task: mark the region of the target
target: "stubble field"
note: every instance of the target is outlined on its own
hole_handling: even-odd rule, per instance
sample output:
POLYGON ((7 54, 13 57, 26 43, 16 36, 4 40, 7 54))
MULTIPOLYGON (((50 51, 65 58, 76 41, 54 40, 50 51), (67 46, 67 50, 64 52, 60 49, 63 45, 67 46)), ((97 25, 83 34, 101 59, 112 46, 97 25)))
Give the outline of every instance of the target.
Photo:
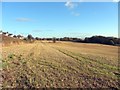
POLYGON ((112 46, 97 44, 73 43, 75 42, 59 42, 55 43, 44 41, 37 42, 29 44, 13 45, 7 47, 3 47, 2 50, 2 81, 3 79, 2 87, 5 88, 16 88, 14 87, 20 88, 22 87, 27 88, 31 88, 33 87, 38 88, 42 88, 46 87, 48 88, 52 87, 57 88, 91 88, 119 88, 119 84, 118 79, 119 75, 120 75, 118 71, 118 47, 116 46, 112 46))

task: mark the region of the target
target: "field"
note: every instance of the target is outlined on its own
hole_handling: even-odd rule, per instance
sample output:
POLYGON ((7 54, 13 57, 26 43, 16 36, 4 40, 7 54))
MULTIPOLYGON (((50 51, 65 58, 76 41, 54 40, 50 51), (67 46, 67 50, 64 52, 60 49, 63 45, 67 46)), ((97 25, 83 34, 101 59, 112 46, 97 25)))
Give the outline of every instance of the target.
POLYGON ((113 46, 97 44, 74 43, 72 42, 58 42, 54 43, 46 41, 37 41, 34 43, 29 44, 13 45, 5 47, 2 48, 2 57, 3 55, 2 62, 2 69, 3 67, 2 76, 3 83, 2 86, 4 88, 13 88, 18 87, 31 88, 33 87, 38 88, 42 88, 46 87, 48 88, 52 87, 57 88, 105 88, 119 88, 118 86, 119 82, 118 81, 119 73, 117 69, 118 69, 118 48, 117 46, 113 46))

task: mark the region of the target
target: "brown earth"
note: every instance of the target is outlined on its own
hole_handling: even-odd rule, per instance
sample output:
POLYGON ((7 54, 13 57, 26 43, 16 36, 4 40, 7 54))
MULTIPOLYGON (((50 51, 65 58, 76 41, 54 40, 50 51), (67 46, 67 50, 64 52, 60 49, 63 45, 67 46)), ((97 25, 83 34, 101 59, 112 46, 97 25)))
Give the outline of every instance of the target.
POLYGON ((30 87, 41 88, 45 87, 49 88, 51 87, 58 88, 109 88, 119 88, 119 85, 118 78, 120 74, 118 71, 118 46, 114 46, 95 44, 76 43, 70 42, 59 42, 55 43, 43 41, 39 41, 31 44, 25 44, 6 47, 2 47, 2 67, 3 71, 2 76, 3 82, 2 87, 6 88, 9 87, 17 87, 32 88, 30 87))

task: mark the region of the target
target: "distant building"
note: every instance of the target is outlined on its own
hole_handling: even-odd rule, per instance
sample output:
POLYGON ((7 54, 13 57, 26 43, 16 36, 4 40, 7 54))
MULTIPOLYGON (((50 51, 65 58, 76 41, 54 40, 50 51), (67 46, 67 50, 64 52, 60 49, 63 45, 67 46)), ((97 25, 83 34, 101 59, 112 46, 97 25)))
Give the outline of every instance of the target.
POLYGON ((8 36, 10 34, 7 32, 3 32, 2 33, 4 36, 8 36))
POLYGON ((8 34, 9 37, 13 37, 13 34, 8 34))

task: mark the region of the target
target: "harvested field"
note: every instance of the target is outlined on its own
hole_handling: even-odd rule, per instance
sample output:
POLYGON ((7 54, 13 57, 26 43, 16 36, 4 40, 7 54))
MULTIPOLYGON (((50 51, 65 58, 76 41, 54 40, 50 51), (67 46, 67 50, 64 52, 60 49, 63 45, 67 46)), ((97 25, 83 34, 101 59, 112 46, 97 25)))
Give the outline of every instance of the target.
POLYGON ((57 88, 119 88, 119 85, 118 78, 120 74, 118 71, 118 47, 114 46, 95 44, 76 43, 70 42, 59 42, 55 43, 42 41, 41 42, 36 42, 31 44, 27 44, 17 45, 5 47, 2 48, 2 70, 3 68, 2 76, 3 82, 2 87, 5 88, 9 88, 9 87, 13 88, 17 87, 18 89, 19 87, 30 88, 34 87, 37 88, 42 88, 46 87, 48 88, 52 87, 57 88))

